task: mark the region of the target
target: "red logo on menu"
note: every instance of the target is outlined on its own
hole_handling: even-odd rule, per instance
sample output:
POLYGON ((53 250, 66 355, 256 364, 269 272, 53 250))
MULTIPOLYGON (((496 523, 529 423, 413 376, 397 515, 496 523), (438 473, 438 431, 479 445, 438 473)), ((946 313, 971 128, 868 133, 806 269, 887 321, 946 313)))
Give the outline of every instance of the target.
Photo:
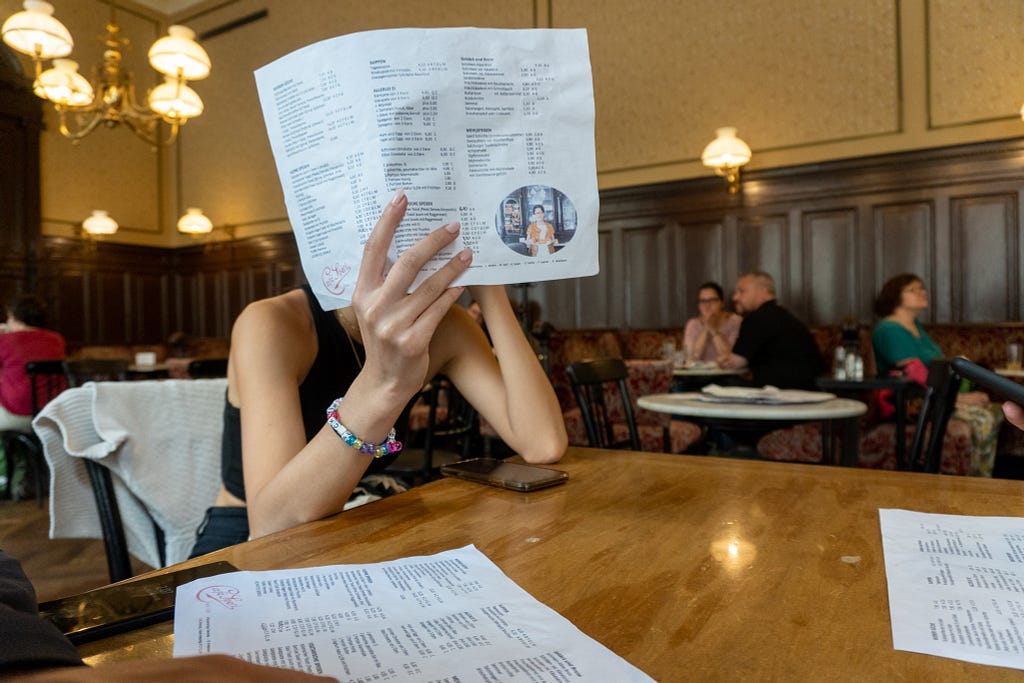
POLYGON ((335 295, 340 295, 346 290, 347 286, 344 282, 345 277, 351 272, 351 267, 346 264, 336 264, 324 267, 321 276, 323 285, 331 293, 335 295))
POLYGON ((196 597, 200 602, 215 603, 219 604, 229 609, 234 609, 241 606, 242 598, 238 589, 230 586, 210 586, 201 590, 197 593, 196 597))

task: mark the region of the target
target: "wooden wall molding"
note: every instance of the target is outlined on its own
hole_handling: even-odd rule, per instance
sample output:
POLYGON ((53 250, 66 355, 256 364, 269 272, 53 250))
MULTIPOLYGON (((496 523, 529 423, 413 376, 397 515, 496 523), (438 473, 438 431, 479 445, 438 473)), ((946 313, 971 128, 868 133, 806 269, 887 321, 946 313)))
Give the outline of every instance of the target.
MULTIPOLYGON (((695 313, 696 288, 706 280, 719 281, 729 292, 739 274, 760 267, 776 276, 780 301, 810 324, 830 324, 849 317, 871 325, 873 299, 882 282, 895 273, 913 271, 924 277, 932 300, 925 322, 982 323, 1024 319, 1024 239, 1020 206, 1024 198, 1024 138, 751 173, 744 178, 742 195, 729 195, 718 177, 601 192, 600 275, 538 284, 528 291, 541 305, 543 318, 562 328, 629 328, 678 327, 695 313)), ((38 254, 39 288, 54 306, 54 324, 74 344, 157 343, 178 329, 192 335, 228 336, 235 316, 251 301, 284 291, 304 281, 293 236, 289 233, 171 249, 88 242, 60 237, 42 237, 38 254)), ((23 289, 25 252, 0 257, 0 286, 23 289)))

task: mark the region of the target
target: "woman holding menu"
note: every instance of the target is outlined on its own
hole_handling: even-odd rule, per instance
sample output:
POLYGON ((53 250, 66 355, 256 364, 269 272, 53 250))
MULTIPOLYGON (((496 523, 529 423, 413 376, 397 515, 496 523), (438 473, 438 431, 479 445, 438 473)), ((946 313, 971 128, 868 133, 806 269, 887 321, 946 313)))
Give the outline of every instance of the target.
POLYGON ((340 512, 365 471, 381 471, 402 447, 399 437, 406 408, 434 374, 445 373, 513 450, 532 463, 550 463, 560 459, 568 442, 559 406, 549 381, 520 328, 502 286, 472 286, 493 342, 493 351, 481 329, 455 302, 465 288, 449 286, 471 264, 472 250, 460 251, 411 293, 407 290, 424 263, 456 239, 461 226, 454 222, 438 228, 389 264, 386 251, 405 213, 408 199, 400 189, 384 210, 366 244, 351 307, 324 312, 307 288, 250 304, 237 319, 232 332, 222 456, 223 488, 200 528, 192 556, 340 512))

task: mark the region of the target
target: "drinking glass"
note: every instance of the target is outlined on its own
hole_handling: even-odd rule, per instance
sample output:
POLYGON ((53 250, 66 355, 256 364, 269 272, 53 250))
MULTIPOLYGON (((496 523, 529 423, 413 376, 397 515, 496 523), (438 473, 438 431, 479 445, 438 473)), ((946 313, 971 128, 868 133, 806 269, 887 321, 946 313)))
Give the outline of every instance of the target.
POLYGON ((1007 345, 1007 369, 1020 370, 1022 367, 1022 345, 1018 343, 1011 343, 1007 345))

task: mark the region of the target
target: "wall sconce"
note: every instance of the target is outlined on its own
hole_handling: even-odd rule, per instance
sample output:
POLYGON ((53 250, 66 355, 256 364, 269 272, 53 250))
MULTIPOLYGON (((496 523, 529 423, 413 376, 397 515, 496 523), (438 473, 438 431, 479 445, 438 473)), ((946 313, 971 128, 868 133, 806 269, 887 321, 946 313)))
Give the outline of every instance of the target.
POLYGON ((749 146, 742 140, 736 137, 736 127, 723 127, 716 130, 716 139, 708 144, 704 150, 701 158, 704 165, 715 170, 716 174, 725 178, 728 184, 728 190, 731 195, 739 192, 740 182, 740 168, 749 162, 752 155, 749 146))
POLYGON ((105 210, 93 210, 90 216, 85 219, 82 223, 82 228, 88 236, 107 235, 111 235, 117 232, 119 225, 105 210))
POLYGON ((213 230, 213 226, 211 220, 205 216, 200 208, 188 208, 186 212, 177 222, 177 228, 179 232, 192 235, 210 234, 213 230))

